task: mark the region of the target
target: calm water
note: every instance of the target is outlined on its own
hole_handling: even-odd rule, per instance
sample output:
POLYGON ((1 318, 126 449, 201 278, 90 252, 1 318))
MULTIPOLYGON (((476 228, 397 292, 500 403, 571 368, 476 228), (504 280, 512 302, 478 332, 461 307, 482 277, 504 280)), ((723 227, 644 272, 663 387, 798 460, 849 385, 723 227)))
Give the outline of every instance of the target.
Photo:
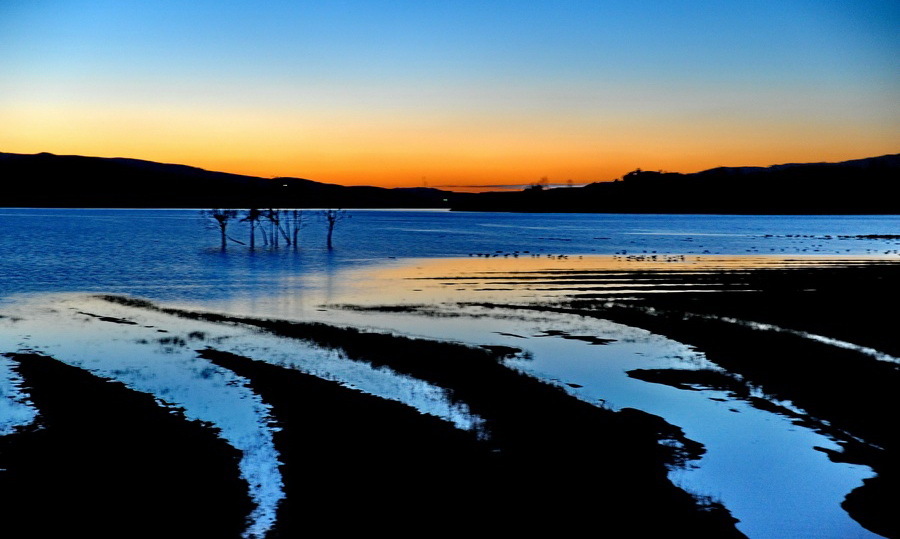
MULTIPOLYGON (((469 256, 475 254, 509 255, 514 252, 545 255, 574 254, 768 254, 861 255, 886 254, 900 259, 900 241, 840 237, 900 234, 900 216, 725 216, 461 213, 444 211, 351 211, 351 218, 337 224, 334 251, 325 250, 324 223, 310 210, 301 234, 301 249, 258 250, 253 253, 235 243, 222 253, 217 234, 192 210, 124 210, 0 209, 0 297, 19 292, 52 291, 98 291, 131 293, 154 299, 193 301, 293 291, 324 286, 343 269, 377 264, 399 258, 469 256)), ((247 232, 238 226, 232 231, 235 237, 246 241, 247 232)))
MULTIPOLYGON (((740 528, 751 537, 870 537, 838 507, 841 499, 872 472, 866 467, 833 463, 814 446, 836 448, 835 442, 721 392, 680 390, 627 377, 629 368, 710 368, 701 354, 673 341, 622 325, 561 316, 464 312, 453 318, 319 309, 321 303, 433 302, 466 298, 471 291, 435 286, 409 277, 447 274, 444 258, 461 257, 481 268, 535 261, 568 265, 580 256, 621 254, 623 258, 669 254, 748 255, 879 255, 900 261, 900 241, 861 236, 900 234, 900 216, 721 216, 481 214, 438 211, 352 211, 352 218, 337 224, 334 250, 324 249, 325 224, 310 211, 301 235, 301 248, 256 249, 235 244, 221 251, 217 232, 205 226, 195 210, 143 210, 1 209, 0 216, 0 343, 1 351, 36 350, 161 398, 188 417, 216 424, 225 440, 245 453, 240 467, 257 505, 247 536, 262 536, 271 524, 282 489, 266 406, 243 380, 195 355, 197 334, 218 348, 294 368, 412 406, 463 429, 478 430, 480 420, 446 398, 442 389, 385 369, 373 369, 337 354, 221 325, 186 321, 91 299, 82 292, 121 293, 188 307, 377 327, 401 333, 483 344, 503 344, 528 350, 530 359, 512 362, 512 366, 553 382, 578 384, 572 395, 616 408, 635 407, 663 417, 706 446, 707 453, 695 468, 673 471, 673 479, 692 492, 720 499, 741 521, 740 528), (609 346, 595 346, 546 334, 547 330, 575 332, 615 340, 609 346), (136 320, 138 324, 125 326, 99 321, 83 312, 136 320), (186 343, 158 338, 159 327, 186 343)), ((0 358, 0 436, 34 420, 35 411, 17 390, 20 382, 7 359, 0 358)), ((521 291, 488 292, 490 296, 517 300, 521 291)), ((236 226, 231 235, 246 240, 247 231, 236 226)))

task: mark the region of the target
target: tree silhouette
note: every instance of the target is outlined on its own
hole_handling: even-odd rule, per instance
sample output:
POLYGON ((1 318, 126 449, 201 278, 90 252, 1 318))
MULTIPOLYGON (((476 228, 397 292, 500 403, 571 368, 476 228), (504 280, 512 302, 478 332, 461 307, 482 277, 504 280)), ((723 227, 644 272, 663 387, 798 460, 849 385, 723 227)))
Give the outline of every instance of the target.
POLYGON ((279 244, 279 236, 284 238, 287 245, 291 245, 292 243, 291 237, 285 229, 283 223, 286 219, 287 211, 271 208, 265 211, 264 216, 269 222, 270 226, 270 238, 272 246, 277 248, 279 244))
MULTIPOLYGON (((244 216, 241 220, 241 222, 247 222, 250 227, 250 248, 251 250, 255 249, 255 234, 256 228, 260 226, 263 215, 260 209, 252 208, 244 211, 244 216)), ((264 243, 268 243, 265 237, 265 233, 263 233, 264 243)))
POLYGON ((302 210, 293 209, 288 214, 288 224, 292 237, 293 246, 296 250, 299 245, 299 235, 303 220, 303 214, 302 210))
POLYGON ((328 249, 333 249, 333 244, 332 240, 333 236, 333 231, 338 221, 340 221, 350 217, 346 210, 340 209, 329 209, 323 210, 322 214, 326 221, 327 225, 327 237, 326 244, 328 249))
POLYGON ((243 243, 227 235, 227 229, 230 222, 238 216, 238 211, 234 209, 229 209, 213 208, 215 209, 203 210, 200 212, 202 216, 212 221, 219 230, 221 234, 221 248, 224 250, 227 246, 227 240, 230 239, 238 243, 243 244, 243 243))

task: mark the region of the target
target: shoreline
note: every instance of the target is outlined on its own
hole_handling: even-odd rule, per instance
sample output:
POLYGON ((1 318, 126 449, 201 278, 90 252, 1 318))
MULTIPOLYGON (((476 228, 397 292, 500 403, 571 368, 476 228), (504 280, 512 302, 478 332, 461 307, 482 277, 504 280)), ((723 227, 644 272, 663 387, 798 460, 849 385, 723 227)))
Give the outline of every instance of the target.
MULTIPOLYGON (((660 294, 630 290, 627 295, 582 291, 541 304, 517 305, 518 308, 563 312, 586 317, 607 319, 648 330, 695 347, 715 364, 776 399, 790 401, 837 432, 843 451, 828 453, 831 460, 867 464, 879 474, 848 495, 843 507, 866 528, 887 537, 900 537, 900 523, 888 500, 900 487, 900 476, 896 456, 900 452, 893 429, 900 416, 893 394, 900 383, 900 365, 896 359, 900 348, 893 336, 892 321, 873 306, 877 303, 892 305, 900 299, 900 262, 835 267, 743 269, 737 276, 726 271, 713 272, 712 279, 718 282, 741 281, 742 288, 714 292, 694 291, 660 294), (783 328, 813 332, 819 335, 833 336, 895 356, 881 361, 859 350, 838 347, 803 336, 802 332, 785 332, 783 328)), ((676 371, 653 373, 653 383, 680 384, 676 371)), ((693 386, 715 387, 718 382, 694 379, 693 386)), ((509 307, 502 304, 486 304, 490 307, 509 307)))
MULTIPOLYGON (((900 418, 900 411, 891 398, 900 381, 897 358, 900 354, 891 318, 875 307, 879 304, 892 305, 900 299, 900 263, 890 257, 778 257, 750 257, 762 264, 696 268, 681 264, 615 260, 615 265, 596 268, 594 263, 612 258, 535 262, 521 271, 510 270, 515 261, 484 261, 481 272, 471 271, 479 262, 462 260, 467 270, 439 272, 440 277, 429 277, 437 291, 427 291, 431 297, 440 296, 441 288, 471 297, 480 294, 493 295, 500 299, 462 302, 464 306, 556 312, 616 321, 691 345, 771 399, 785 399, 803 408, 808 415, 800 422, 821 431, 821 421, 834 426, 826 429, 843 447, 840 451, 824 450, 832 461, 865 464, 879 474, 848 494, 843 505, 858 522, 871 531, 889 537, 900 537, 900 524, 888 502, 900 486, 891 426, 900 418), (608 286, 624 281, 649 283, 646 288, 608 286), (521 296, 528 292, 543 294, 523 301, 521 296), (692 288, 680 289, 672 284, 693 284, 692 288), (568 278, 579 282, 559 285, 568 278)), ((404 313, 428 312, 428 301, 421 304, 372 305, 355 307, 363 311, 404 313)), ((776 408, 755 397, 748 403, 794 419, 790 410, 776 408)), ((741 257, 728 257, 729 262, 747 260, 741 257)))
MULTIPOLYGON (((709 506, 670 483, 666 468, 697 457, 704 450, 685 438, 680 428, 648 413, 627 409, 616 412, 576 400, 560 388, 507 368, 503 359, 519 352, 509 347, 460 345, 326 323, 175 309, 139 300, 105 298, 121 305, 309 342, 353 360, 435 383, 485 421, 485 436, 456 429, 410 408, 253 357, 226 352, 214 340, 190 342, 198 357, 242 376, 273 410, 287 496, 270 536, 289 535, 306 525, 305 507, 312 505, 322 522, 340 521, 347 502, 368 516, 360 533, 372 526, 412 533, 436 522, 464 533, 472 521, 455 521, 448 515, 476 515, 498 531, 574 529, 599 515, 654 535, 689 529, 699 537, 742 537, 727 510, 713 501, 709 506), (536 520, 515 522, 509 516, 523 510, 544 514, 536 520), (586 498, 579 495, 585 484, 608 486, 586 498), (659 444, 661 440, 679 440, 679 449, 659 444)), ((698 266, 607 258, 618 266, 590 269, 597 259, 540 260, 518 272, 467 274, 471 267, 418 282, 460 298, 460 286, 476 295, 502 281, 513 295, 543 286, 540 282, 574 280, 526 303, 482 302, 483 307, 525 309, 607 319, 643 328, 693 346, 744 383, 800 406, 813 418, 827 422, 843 451, 822 450, 834 461, 865 463, 879 473, 848 495, 843 507, 867 529, 889 537, 897 535, 897 522, 888 501, 900 482, 890 428, 899 417, 889 396, 898 383, 898 365, 795 335, 730 323, 726 317, 815 332, 898 356, 889 321, 873 309, 873 298, 891 304, 897 299, 900 262, 880 257, 820 257, 812 260, 776 256, 788 265, 773 265, 771 256, 756 266, 712 268, 709 257, 698 266), (641 280, 648 288, 603 288, 610 283, 641 280), (676 292, 654 293, 654 287, 690 284, 676 292)), ((671 372, 634 373, 651 383, 745 391, 720 377, 673 379, 671 372)), ((102 327, 128 326, 128 318, 81 312, 102 327)), ((361 310, 414 312, 423 306, 368 303, 361 310)), ((224 455, 228 446, 220 440, 212 453, 224 455)), ((50 407, 73 402, 71 392, 50 407)), ((40 392, 46 381, 25 388, 40 392)), ((604 346, 604 339, 592 338, 591 345, 604 346)), ((246 497, 228 495, 233 504, 246 497)))

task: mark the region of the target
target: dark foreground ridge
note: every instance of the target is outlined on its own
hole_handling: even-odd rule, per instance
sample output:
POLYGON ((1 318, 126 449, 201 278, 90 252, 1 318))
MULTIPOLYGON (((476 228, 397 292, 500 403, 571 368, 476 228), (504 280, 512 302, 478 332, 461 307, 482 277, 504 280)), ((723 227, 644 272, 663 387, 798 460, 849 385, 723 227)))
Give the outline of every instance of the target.
POLYGON ((251 387, 272 407, 272 414, 281 429, 274 438, 282 458, 286 500, 280 508, 273 537, 294 537, 311 522, 340 522, 341 529, 367 533, 381 531, 396 536, 423 536, 439 530, 455 533, 548 533, 568 535, 585 530, 625 529, 634 537, 651 537, 683 532, 695 537, 740 537, 728 512, 712 501, 702 504, 667 480, 667 467, 701 454, 702 446, 683 439, 681 431, 656 417, 636 410, 613 412, 571 397, 564 390, 505 367, 501 358, 509 352, 318 324, 238 317, 157 307, 144 301, 105 295, 109 301, 198 320, 247 326, 339 351, 349 359, 391 369, 438 385, 484 420, 485 437, 456 430, 449 423, 421 415, 408 408, 254 358, 243 357, 209 348, 199 352, 202 356, 249 379, 251 387), (680 441, 683 450, 659 444, 660 439, 680 441))
POLYGON ((83 370, 37 354, 10 354, 26 384, 24 390, 39 411, 37 425, 0 439, 0 528, 4 537, 41 539, 63 537, 120 538, 239 538, 251 508, 245 483, 239 478, 238 461, 241 455, 218 437, 211 428, 185 419, 176 412, 159 406, 152 396, 127 389, 123 384, 102 379, 83 370))

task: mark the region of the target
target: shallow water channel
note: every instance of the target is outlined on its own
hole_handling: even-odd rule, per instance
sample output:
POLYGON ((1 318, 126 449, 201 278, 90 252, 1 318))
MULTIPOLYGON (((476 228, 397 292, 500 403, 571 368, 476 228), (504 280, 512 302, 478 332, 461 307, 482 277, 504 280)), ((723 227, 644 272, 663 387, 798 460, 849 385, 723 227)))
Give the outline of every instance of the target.
MULTIPOLYGON (((246 537, 262 537, 275 521, 277 504, 284 496, 278 453, 273 442, 273 430, 279 427, 271 421, 269 408, 241 377, 198 356, 197 350, 210 347, 292 368, 384 398, 402 402, 425 413, 440 417, 464 430, 476 430, 481 422, 462 405, 450 403, 442 388, 384 369, 346 359, 340 354, 288 339, 227 325, 182 319, 161 313, 117 305, 89 296, 74 294, 55 294, 24 297, 6 308, 0 322, 0 349, 4 352, 36 352, 86 370, 102 378, 121 382, 133 390, 153 395, 158 402, 189 420, 203 421, 219 431, 219 437, 244 454, 239 465, 242 478, 247 482, 256 510, 250 515, 246 537)), ((13 369, 13 361, 0 355, 0 436, 34 421, 37 413, 20 390, 21 382, 13 369)))
MULTIPOLYGON (((527 354, 507 361, 510 366, 560 385, 577 398, 614 409, 636 408, 658 416, 683 429, 687 438, 704 444, 706 452, 701 459, 670 471, 671 480, 691 493, 723 503, 740 522, 736 526, 750 538, 852 538, 879 537, 862 528, 839 506, 847 494, 874 475, 869 467, 833 462, 816 447, 840 450, 834 440, 795 423, 788 417, 755 408, 747 401, 720 390, 688 390, 642 381, 628 376, 626 372, 637 369, 716 369, 702 354, 670 339, 612 322, 551 313, 537 313, 530 311, 469 308, 433 311, 429 315, 345 313, 335 318, 348 322, 428 337, 471 343, 505 345, 524 349, 527 354), (607 344, 592 344, 595 339, 611 340, 607 344)), ((788 403, 777 403, 795 411, 788 403)))
MULTIPOLYGON (((567 314, 517 309, 462 307, 456 302, 473 301, 519 302, 551 299, 556 292, 517 287, 481 287, 478 280, 462 285, 432 276, 471 275, 471 271, 502 272, 509 263, 521 268, 522 262, 460 260, 455 261, 430 261, 351 273, 352 289, 325 287, 322 299, 331 303, 325 308, 313 301, 287 304, 275 298, 257 298, 251 306, 237 301, 211 306, 224 310, 320 320, 328 323, 366 327, 395 333, 483 345, 503 345, 523 349, 524 355, 508 360, 508 365, 562 386, 572 395, 594 404, 615 409, 634 408, 659 416, 682 429, 687 438, 703 444, 707 452, 700 459, 670 471, 672 481, 700 498, 721 502, 740 521, 736 526, 750 538, 855 538, 880 537, 864 529, 840 507, 845 496, 875 474, 867 466, 833 462, 822 449, 841 451, 836 441, 796 421, 808 416, 789 402, 768 400, 789 414, 781 414, 756 408, 748 399, 726 391, 695 387, 689 390, 635 379, 627 372, 640 369, 720 369, 698 351, 667 338, 610 321, 567 314), (413 306, 410 312, 388 312, 377 308, 386 301, 413 306), (341 308, 352 300, 364 308, 341 308)), ((738 267, 749 263, 772 264, 773 260, 721 259, 712 264, 738 267)), ((766 398, 764 394, 751 388, 751 396, 766 398)), ((568 267, 580 263, 570 259, 563 263, 568 267)), ((606 264, 622 263, 608 258, 606 264)))
MULTIPOLYGON (((483 345, 515 346, 524 352, 506 361, 509 366, 561 386, 578 399, 614 409, 635 408, 661 417, 683 430, 686 437, 706 447, 702 458, 670 471, 672 481, 700 498, 720 502, 739 520, 738 528, 750 538, 877 538, 853 521, 839 503, 873 473, 869 467, 832 462, 822 449, 840 450, 834 440, 796 423, 788 416, 755 408, 750 402, 727 391, 696 388, 690 390, 639 380, 627 374, 636 369, 718 369, 696 350, 661 336, 612 322, 568 314, 509 308, 463 307, 449 300, 508 300, 547 296, 519 290, 468 291, 436 281, 416 280, 423 275, 443 275, 447 268, 418 267, 415 279, 408 273, 396 273, 399 263, 386 272, 354 271, 302 298, 278 295, 179 306, 251 316, 272 316, 370 328, 399 334, 483 345), (377 308, 387 300, 410 305, 408 312, 389 312, 377 308), (348 308, 349 303, 364 304, 364 308, 348 308)), ((167 314, 114 304, 83 294, 33 294, 7 299, 0 322, 0 352, 36 351, 155 396, 160 403, 189 418, 208 422, 220 431, 220 437, 245 454, 239 466, 256 505, 246 536, 262 537, 271 526, 283 493, 268 406, 253 392, 244 379, 197 356, 197 350, 208 346, 296 369, 408 405, 467 430, 479 430, 480 421, 462 405, 450 402, 442 388, 293 340, 220 324, 179 319, 167 314)), ((7 359, 0 357, 0 436, 34 420, 35 412, 19 390, 19 382, 7 359)), ((803 416, 790 402, 774 403, 803 416)))

